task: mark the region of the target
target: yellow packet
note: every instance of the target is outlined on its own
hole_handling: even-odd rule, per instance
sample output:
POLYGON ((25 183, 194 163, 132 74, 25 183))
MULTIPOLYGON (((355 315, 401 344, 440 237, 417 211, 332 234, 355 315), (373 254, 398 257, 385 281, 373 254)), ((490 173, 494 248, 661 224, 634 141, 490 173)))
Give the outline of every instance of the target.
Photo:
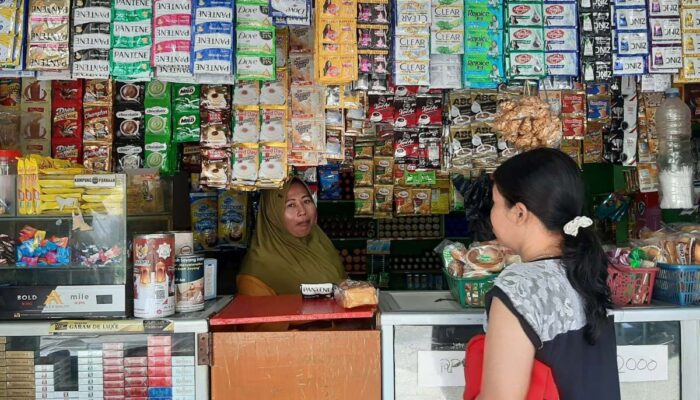
POLYGON ((21 157, 18 161, 17 170, 18 168, 18 184, 17 193, 18 213, 21 215, 28 215, 27 188, 27 183, 26 164, 26 160, 21 157))
POLYGON ((333 20, 339 18, 346 18, 348 19, 357 17, 357 1, 349 0, 318 0, 316 6, 317 11, 321 20, 333 20))
POLYGON ((14 35, 6 34, 0 34, 0 64, 8 66, 14 66, 15 45, 16 43, 14 35))
POLYGON ((375 185, 374 188, 374 214, 375 218, 391 218, 393 211, 393 193, 394 189, 393 185, 375 185))
POLYGON ((82 194, 78 193, 72 193, 50 194, 46 194, 42 193, 41 198, 42 202, 55 202, 59 201, 59 202, 65 199, 80 199, 82 194))
POLYGON ((373 171, 374 167, 373 160, 354 160, 355 180, 355 187, 369 187, 373 185, 374 181, 373 171))
POLYGON ((372 216, 374 209, 374 193, 373 188, 369 187, 369 188, 354 188, 355 210, 355 215, 360 216, 372 216))
POLYGON ((28 189, 30 192, 29 197, 29 213, 34 214, 38 212, 38 204, 40 200, 40 189, 38 181, 39 179, 38 175, 39 171, 36 161, 30 159, 27 165, 28 183, 28 189))
POLYGON ((335 57, 320 57, 320 65, 322 65, 318 70, 319 74, 318 78, 318 82, 325 85, 345 84, 357 80, 358 72, 358 60, 356 56, 337 56, 335 57))
POLYGON ((74 184, 73 180, 59 179, 40 179, 38 183, 40 188, 73 188, 74 184))
POLYGON ((119 202, 123 201, 124 197, 123 195, 96 195, 86 194, 82 196, 82 200, 89 203, 94 203, 115 202, 119 202))

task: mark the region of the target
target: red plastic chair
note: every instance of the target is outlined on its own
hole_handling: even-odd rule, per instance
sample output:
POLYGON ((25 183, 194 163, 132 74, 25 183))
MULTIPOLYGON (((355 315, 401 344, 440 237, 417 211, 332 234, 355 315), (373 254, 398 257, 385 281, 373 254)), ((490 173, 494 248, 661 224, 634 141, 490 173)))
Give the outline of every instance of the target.
MULTIPOLYGON (((465 384, 464 400, 474 400, 480 394, 483 373, 484 353, 486 336, 482 334, 471 339, 467 345, 465 363, 465 384)), ((525 400, 559 400, 558 390, 555 383, 551 369, 542 362, 535 360, 531 377, 530 386, 525 400)))

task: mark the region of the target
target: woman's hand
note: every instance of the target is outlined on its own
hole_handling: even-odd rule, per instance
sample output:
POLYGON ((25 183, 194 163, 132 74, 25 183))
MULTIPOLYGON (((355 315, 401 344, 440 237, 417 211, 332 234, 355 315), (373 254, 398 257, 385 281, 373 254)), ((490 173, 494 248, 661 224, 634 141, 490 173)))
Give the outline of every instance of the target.
POLYGON ((490 307, 484 359, 482 386, 478 400, 524 400, 527 394, 534 361, 535 348, 525 333, 517 318, 498 298, 494 297, 490 307))

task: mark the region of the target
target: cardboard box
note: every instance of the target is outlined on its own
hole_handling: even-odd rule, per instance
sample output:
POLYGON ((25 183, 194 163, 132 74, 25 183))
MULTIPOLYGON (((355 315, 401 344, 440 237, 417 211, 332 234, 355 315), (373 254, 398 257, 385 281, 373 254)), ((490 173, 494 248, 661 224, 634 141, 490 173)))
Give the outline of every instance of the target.
POLYGON ((124 359, 124 366, 127 367, 144 367, 148 366, 147 357, 127 357, 125 358, 124 359))
POLYGON ((214 332, 213 337, 213 365, 211 369, 211 384, 212 400, 278 399, 283 392, 285 400, 303 399, 368 400, 381 400, 381 368, 380 331, 300 331, 278 332, 214 332), (232 380, 232 375, 238 379, 232 380))
POLYGON ((148 367, 143 366, 145 367, 125 367, 125 377, 146 377, 148 374, 148 367))
POLYGON ((31 359, 33 360, 35 356, 35 352, 33 351, 6 351, 5 354, 5 358, 10 359, 31 359))
POLYGON ((12 373, 12 374, 8 373, 7 376, 7 381, 9 382, 13 381, 17 381, 34 382, 35 378, 35 374, 16 374, 12 373))

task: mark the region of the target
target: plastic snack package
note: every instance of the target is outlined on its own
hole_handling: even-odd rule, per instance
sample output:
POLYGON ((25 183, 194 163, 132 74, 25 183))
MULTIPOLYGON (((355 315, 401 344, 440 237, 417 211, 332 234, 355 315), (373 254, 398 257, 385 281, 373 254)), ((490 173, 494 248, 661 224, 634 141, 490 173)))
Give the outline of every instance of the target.
POLYGON ((378 291, 370 283, 366 282, 349 280, 349 279, 338 284, 334 291, 334 298, 338 304, 345 308, 353 308, 363 306, 374 306, 378 304, 378 291))

